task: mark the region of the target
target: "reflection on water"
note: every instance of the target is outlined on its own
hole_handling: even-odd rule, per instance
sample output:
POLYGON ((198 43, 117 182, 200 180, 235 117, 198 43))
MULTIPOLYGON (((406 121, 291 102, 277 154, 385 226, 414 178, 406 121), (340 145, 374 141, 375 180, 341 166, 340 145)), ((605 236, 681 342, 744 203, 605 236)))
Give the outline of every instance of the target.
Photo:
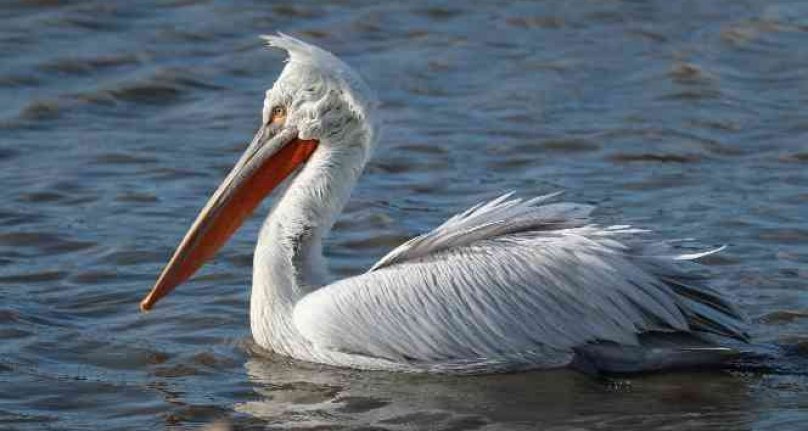
POLYGON ((801 429, 808 420, 808 283, 808 204, 806 91, 808 6, 799 0, 679 2, 579 1, 462 3, 435 1, 374 4, 350 0, 334 3, 179 0, 54 2, 13 0, 0 3, 0 257, 0 429, 184 429, 210 425, 222 417, 233 428, 498 429, 801 429), (671 238, 698 238, 703 247, 728 245, 727 251, 707 259, 752 320, 755 342, 787 346, 773 371, 680 373, 600 380, 565 371, 464 378, 357 372, 296 363, 257 353, 248 340, 247 297, 258 220, 252 220, 198 276, 148 314, 137 313, 137 305, 199 208, 246 144, 258 122, 263 92, 282 68, 282 54, 265 51, 256 35, 277 30, 289 32, 333 50, 359 69, 380 95, 385 136, 327 246, 333 270, 341 276, 360 272, 395 245, 475 203, 510 189, 530 196, 564 189, 567 199, 599 205, 598 218, 652 228, 671 238))
POLYGON ((408 375, 385 373, 364 373, 313 367, 254 358, 246 363, 248 375, 260 398, 237 405, 236 410, 278 425, 291 423, 299 427, 346 425, 370 425, 390 429, 537 429, 573 427, 618 429, 627 425, 640 429, 661 429, 705 422, 721 423, 728 429, 742 429, 755 422, 748 393, 749 380, 728 375, 684 374, 660 375, 628 380, 597 380, 566 370, 490 376, 463 377, 408 375))

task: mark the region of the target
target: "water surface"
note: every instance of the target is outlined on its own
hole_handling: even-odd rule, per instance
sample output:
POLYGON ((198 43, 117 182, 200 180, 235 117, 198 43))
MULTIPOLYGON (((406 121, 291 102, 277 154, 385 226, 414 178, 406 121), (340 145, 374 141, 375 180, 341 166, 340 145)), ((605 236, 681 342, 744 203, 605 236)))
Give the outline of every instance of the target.
POLYGON ((493 429, 750 429, 799 430, 808 424, 808 388, 804 365, 808 349, 808 115, 808 5, 800 1, 609 1, 364 3, 355 1, 270 3, 255 1, 10 1, 0 3, 0 224, 0 429, 193 429, 223 418, 236 428, 493 429), (257 35, 281 29, 332 50, 358 69, 379 93, 385 125, 384 139, 327 246, 334 272, 343 276, 362 271, 395 245, 479 201, 513 189, 526 196, 564 190, 566 199, 597 204, 600 220, 640 225, 672 238, 699 238, 698 247, 729 246, 708 262, 751 319, 754 341, 788 346, 788 353, 773 371, 676 373, 600 380, 565 371, 464 378, 359 372, 303 364, 260 354, 249 340, 247 309, 253 246, 261 215, 248 223, 211 264, 147 315, 136 307, 201 206, 246 144, 258 124, 263 94, 282 68, 282 53, 265 51, 257 35))

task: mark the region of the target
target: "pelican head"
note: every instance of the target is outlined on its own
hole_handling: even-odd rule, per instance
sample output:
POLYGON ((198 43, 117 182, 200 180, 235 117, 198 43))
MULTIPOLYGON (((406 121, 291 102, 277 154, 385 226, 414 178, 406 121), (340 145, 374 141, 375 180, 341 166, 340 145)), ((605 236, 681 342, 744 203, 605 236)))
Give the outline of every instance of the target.
POLYGON ((369 155, 375 142, 378 126, 374 116, 377 103, 374 94, 355 71, 334 55, 320 48, 283 34, 275 36, 261 36, 271 46, 286 50, 289 56, 286 66, 272 87, 266 93, 263 110, 263 124, 271 123, 274 115, 285 116, 285 127, 297 129, 299 139, 306 140, 316 139, 324 145, 362 145, 369 155), (366 134, 365 139, 346 139, 345 135, 358 132, 366 134))
POLYGON ((378 124, 375 119, 376 97, 358 74, 347 65, 329 52, 284 34, 263 36, 269 46, 284 49, 288 54, 287 64, 274 84, 266 93, 263 106, 261 126, 245 152, 206 204, 176 250, 152 289, 140 304, 142 310, 148 310, 161 298, 190 277, 218 251, 266 196, 288 177, 294 174, 318 152, 333 154, 340 153, 350 154, 359 172, 369 158, 378 139, 378 124))

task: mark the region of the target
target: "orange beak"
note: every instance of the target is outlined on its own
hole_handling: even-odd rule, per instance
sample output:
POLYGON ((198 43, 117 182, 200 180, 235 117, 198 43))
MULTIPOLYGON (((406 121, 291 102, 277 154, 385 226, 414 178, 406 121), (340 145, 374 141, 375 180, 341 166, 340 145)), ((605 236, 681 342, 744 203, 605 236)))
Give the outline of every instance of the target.
POLYGON ((213 257, 265 197, 309 158, 318 146, 318 140, 299 140, 295 129, 281 129, 277 126, 269 125, 261 128, 247 150, 204 207, 174 253, 150 292, 139 304, 142 311, 150 310, 155 303, 193 275, 206 261, 213 257))

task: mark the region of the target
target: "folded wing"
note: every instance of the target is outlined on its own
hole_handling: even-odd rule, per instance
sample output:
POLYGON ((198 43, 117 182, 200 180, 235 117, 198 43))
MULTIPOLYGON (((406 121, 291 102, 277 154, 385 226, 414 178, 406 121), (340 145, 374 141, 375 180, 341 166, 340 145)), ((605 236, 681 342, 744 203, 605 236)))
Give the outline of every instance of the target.
POLYGON ((554 195, 523 201, 505 196, 457 215, 433 231, 410 240, 380 260, 369 272, 331 284, 306 296, 295 308, 295 323, 301 333, 318 347, 399 361, 431 363, 524 362, 539 365, 561 365, 569 359, 575 347, 602 340, 628 346, 638 345, 639 335, 652 331, 685 332, 722 337, 744 338, 741 316, 718 292, 707 286, 706 279, 692 271, 698 265, 690 261, 702 256, 675 254, 669 244, 647 240, 643 231, 624 226, 599 227, 588 222, 591 206, 563 203, 541 204, 554 195))

